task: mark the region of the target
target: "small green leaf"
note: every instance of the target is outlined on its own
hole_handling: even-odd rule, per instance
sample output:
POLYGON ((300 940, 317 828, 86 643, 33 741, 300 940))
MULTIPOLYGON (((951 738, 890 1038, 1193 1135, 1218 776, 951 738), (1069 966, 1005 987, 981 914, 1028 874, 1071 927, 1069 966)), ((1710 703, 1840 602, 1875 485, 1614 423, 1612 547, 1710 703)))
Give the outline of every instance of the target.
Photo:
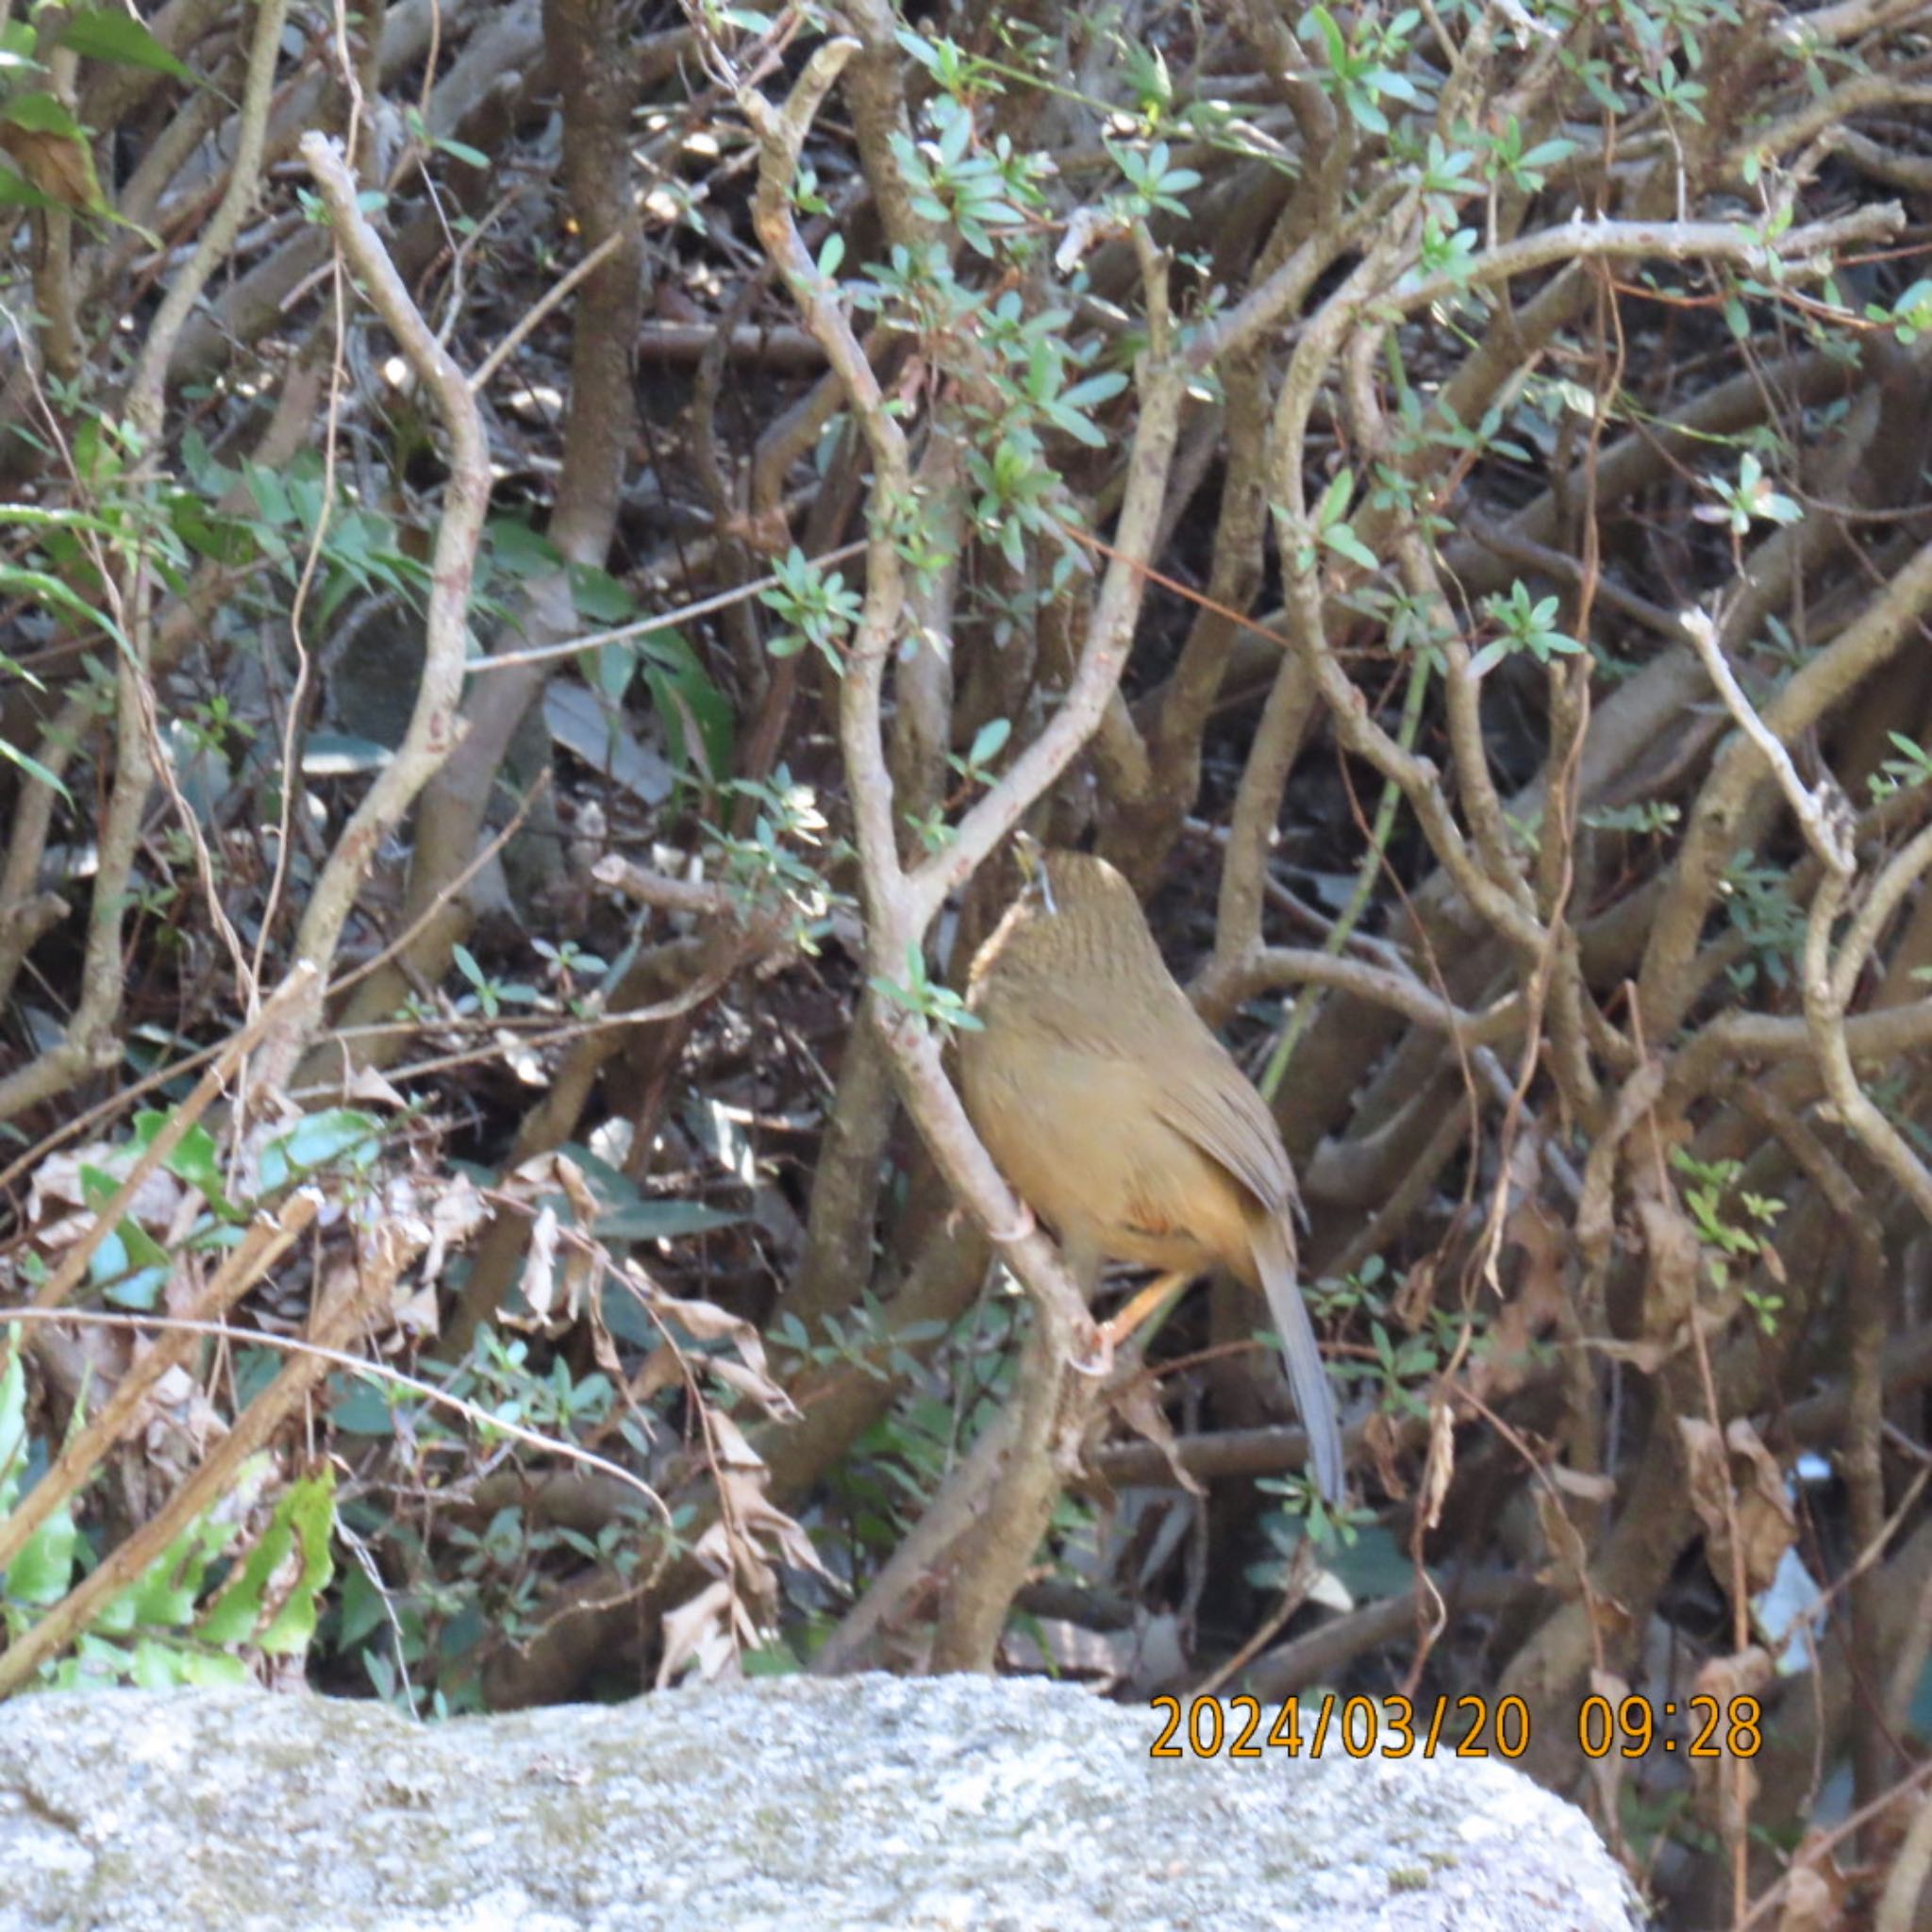
POLYGON ((251 464, 247 472, 247 481, 249 491, 263 518, 273 526, 285 527, 294 523, 294 513, 290 497, 278 475, 264 465, 251 464))
POLYGON ((85 130, 70 109, 54 94, 45 91, 16 94, 0 105, 0 121, 34 133, 58 136, 67 141, 85 142, 85 130))
POLYGON ((46 785, 71 805, 73 801, 72 794, 58 776, 29 755, 18 749, 5 739, 0 737, 0 755, 36 781, 46 785))
MULTIPOLYGON (((195 1189, 218 1210, 228 1207, 225 1186, 220 1168, 217 1143, 207 1130, 196 1124, 181 1139, 164 1163, 167 1171, 195 1189)), ((168 1124, 171 1115, 146 1108, 136 1114, 134 1128, 135 1144, 143 1151, 168 1124)))
POLYGON ((314 1632, 317 1593, 325 1589, 332 1575, 330 1543, 334 1524, 334 1477, 326 1466, 319 1474, 297 1480, 281 1497, 266 1528, 196 1626, 196 1635, 205 1642, 225 1646, 247 1641, 271 1654, 287 1654, 301 1649, 314 1632), (265 1592, 299 1545, 301 1571, 276 1608, 270 1612, 265 1592))
POLYGON ((88 8, 71 14, 58 34, 58 44, 87 58, 98 59, 167 74, 176 78, 192 82, 197 77, 140 22, 129 13, 114 8, 88 8))
POLYGON ((638 1201, 597 1217, 594 1232, 599 1240, 642 1240, 675 1239, 737 1224, 745 1217, 693 1202, 675 1200, 638 1201))
POLYGON ((0 205, 49 209, 67 206, 62 201, 43 192, 12 169, 0 166, 0 205))
POLYGON ((1379 569, 1378 559, 1356 536, 1349 525, 1339 522, 1324 530, 1322 541, 1326 546, 1365 569, 1373 571, 1379 569))
POLYGON ((1324 492, 1316 514, 1317 528, 1324 530, 1343 516, 1354 494, 1353 472, 1345 465, 1331 481, 1324 492))
POLYGON ((17 1604, 37 1607, 54 1604, 65 1595, 75 1580, 77 1534, 70 1508, 63 1503, 30 1538, 5 1574, 5 1594, 17 1604))
POLYGON ((999 753, 1010 737, 1011 725, 1009 719, 1002 717, 989 721, 976 734, 967 755, 967 764, 970 769, 979 769, 999 753))
POLYGON ((637 616, 637 602, 626 586, 608 573, 593 566, 572 564, 569 575, 574 606, 578 615, 587 621, 615 627, 630 621, 637 616))
POLYGON ((561 554, 548 540, 523 523, 508 517, 491 520, 486 527, 492 565, 513 578, 527 579, 538 577, 560 568, 564 560, 561 554))
POLYGON ((358 1168, 367 1166, 380 1143, 381 1124, 370 1115, 347 1108, 335 1108, 306 1117, 295 1127, 267 1144, 260 1163, 260 1180, 263 1191, 272 1192, 285 1185, 297 1174, 343 1160, 358 1168))

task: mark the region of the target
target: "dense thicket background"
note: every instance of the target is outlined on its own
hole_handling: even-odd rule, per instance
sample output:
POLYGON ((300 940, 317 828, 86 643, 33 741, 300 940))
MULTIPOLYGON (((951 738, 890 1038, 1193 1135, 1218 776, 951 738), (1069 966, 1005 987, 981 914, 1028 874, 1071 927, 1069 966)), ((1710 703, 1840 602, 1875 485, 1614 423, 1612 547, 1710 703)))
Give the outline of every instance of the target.
POLYGON ((374 9, 178 0, 150 10, 38 6, 0 25, 1 285, 0 1284, 19 1316, 0 1365, 0 1683, 287 1674, 434 1712, 617 1693, 701 1674, 868 1665, 1052 1669, 1114 1690, 1448 1698, 1537 1774, 1581 1801, 1675 1925, 1908 1924, 1932 1846, 1918 1704, 1932 1636, 1927 1451, 1932 867, 1932 13, 1898 0, 1128 5, 757 9, 598 0, 405 0, 374 9), (1305 1270, 1349 1432, 1359 1509, 1320 1510, 1253 1304, 1218 1283, 1097 1374, 1090 1319, 970 1136, 944 1071, 967 962, 1013 887, 1002 845, 1019 824, 1109 855, 1144 892, 1167 958, 1273 1099, 1308 1204, 1305 1270))

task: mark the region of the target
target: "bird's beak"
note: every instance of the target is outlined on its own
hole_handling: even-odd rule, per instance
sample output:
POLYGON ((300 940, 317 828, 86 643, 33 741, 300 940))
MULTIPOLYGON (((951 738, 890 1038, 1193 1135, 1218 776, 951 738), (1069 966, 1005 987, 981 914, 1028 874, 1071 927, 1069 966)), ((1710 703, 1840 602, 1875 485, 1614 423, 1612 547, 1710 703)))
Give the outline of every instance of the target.
POLYGON ((1037 890, 1048 914, 1057 914, 1045 848, 1040 840, 1028 831, 1018 829, 1013 836, 1014 850, 1025 891, 1037 890))

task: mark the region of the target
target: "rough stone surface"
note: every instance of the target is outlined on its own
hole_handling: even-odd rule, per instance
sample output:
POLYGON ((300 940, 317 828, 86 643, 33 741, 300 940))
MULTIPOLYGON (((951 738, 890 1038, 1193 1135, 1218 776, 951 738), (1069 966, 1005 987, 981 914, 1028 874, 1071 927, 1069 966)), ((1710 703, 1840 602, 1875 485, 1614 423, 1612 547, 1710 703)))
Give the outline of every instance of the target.
POLYGON ((1621 1876, 1581 1814, 1499 1763, 1365 1758, 1151 1761, 1158 1716, 1040 1682, 873 1678, 768 1683, 419 1727, 374 1705, 245 1692, 32 1694, 0 1707, 0 1932, 1182 1932, 1387 1928, 1387 1932, 1626 1932, 1639 1922, 1621 1876))

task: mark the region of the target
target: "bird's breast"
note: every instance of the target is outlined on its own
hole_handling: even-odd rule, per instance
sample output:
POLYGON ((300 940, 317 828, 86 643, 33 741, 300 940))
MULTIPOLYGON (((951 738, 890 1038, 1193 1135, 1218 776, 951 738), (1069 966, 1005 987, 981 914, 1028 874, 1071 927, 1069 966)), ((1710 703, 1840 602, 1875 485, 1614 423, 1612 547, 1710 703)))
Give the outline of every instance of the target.
POLYGON ((994 1160, 1029 1206, 1067 1239, 1087 1241, 1108 1258, 1191 1272, 1221 1261, 1252 1280, 1254 1273, 1246 1228, 1249 1197, 1230 1174, 1154 1111, 1146 1067, 1074 1050, 1037 1033, 1019 1040, 1003 1028, 990 1026, 962 1046, 962 1088, 970 1115, 994 1160))

